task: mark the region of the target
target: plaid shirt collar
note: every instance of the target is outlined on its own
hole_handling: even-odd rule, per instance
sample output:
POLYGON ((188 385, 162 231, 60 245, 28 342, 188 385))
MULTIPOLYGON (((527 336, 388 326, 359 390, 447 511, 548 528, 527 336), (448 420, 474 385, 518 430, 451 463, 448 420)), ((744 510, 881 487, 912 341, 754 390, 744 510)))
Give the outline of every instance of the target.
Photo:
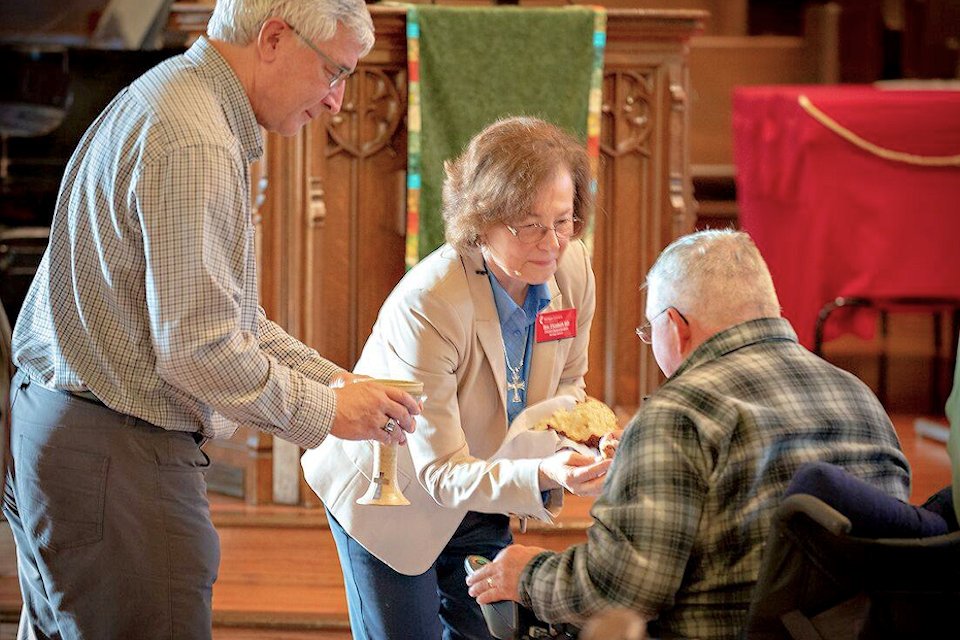
POLYGON ((670 379, 674 379, 686 372, 702 364, 719 358, 741 348, 762 342, 779 341, 783 340, 797 342, 797 336, 791 325, 786 319, 778 317, 766 317, 752 320, 737 324, 714 335, 696 348, 682 363, 670 379))

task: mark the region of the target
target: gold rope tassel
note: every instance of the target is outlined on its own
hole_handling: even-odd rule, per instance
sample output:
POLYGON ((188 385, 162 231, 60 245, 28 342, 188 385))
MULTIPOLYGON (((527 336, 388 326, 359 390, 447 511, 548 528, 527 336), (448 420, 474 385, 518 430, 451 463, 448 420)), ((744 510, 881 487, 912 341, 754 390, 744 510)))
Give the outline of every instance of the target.
POLYGON ((798 104, 812 117, 825 127, 858 148, 890 161, 926 167, 943 167, 960 166, 960 154, 949 156, 923 156, 885 149, 866 140, 844 127, 827 115, 813 104, 805 94, 798 97, 798 104))

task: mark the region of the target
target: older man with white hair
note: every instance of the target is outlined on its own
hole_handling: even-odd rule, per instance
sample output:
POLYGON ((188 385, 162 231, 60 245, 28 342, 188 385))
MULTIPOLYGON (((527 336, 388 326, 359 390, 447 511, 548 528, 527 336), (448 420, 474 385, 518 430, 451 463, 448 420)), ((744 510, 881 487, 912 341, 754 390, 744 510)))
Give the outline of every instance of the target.
POLYGON ((522 602, 546 622, 580 624, 601 611, 617 607, 633 609, 649 621, 650 636, 721 639, 737 637, 744 622, 774 509, 797 468, 807 461, 828 461, 903 500, 909 495, 909 469, 891 422, 874 394, 859 380, 803 349, 781 311, 767 266, 747 233, 730 231, 704 231, 682 237, 665 249, 647 275, 646 322, 636 330, 642 342, 650 344, 667 381, 640 409, 627 428, 602 492, 594 506, 587 541, 559 553, 515 545, 504 549, 493 562, 469 577, 470 592, 481 604, 507 599, 522 602))
POLYGON ((403 441, 420 407, 407 393, 371 383, 336 386, 353 376, 269 322, 259 306, 248 168, 263 152, 262 129, 290 136, 322 113, 340 110, 345 81, 374 43, 372 20, 363 0, 219 0, 208 26, 208 33, 183 54, 163 62, 120 92, 84 135, 66 168, 45 254, 16 323, 12 356, 19 369, 12 384, 13 465, 7 474, 3 508, 15 536, 24 609, 21 637, 64 638, 210 638, 211 594, 219 563, 219 540, 210 518, 203 473, 210 461, 200 448, 205 439, 230 437, 241 422, 309 448, 319 445, 330 434, 349 440, 403 441))

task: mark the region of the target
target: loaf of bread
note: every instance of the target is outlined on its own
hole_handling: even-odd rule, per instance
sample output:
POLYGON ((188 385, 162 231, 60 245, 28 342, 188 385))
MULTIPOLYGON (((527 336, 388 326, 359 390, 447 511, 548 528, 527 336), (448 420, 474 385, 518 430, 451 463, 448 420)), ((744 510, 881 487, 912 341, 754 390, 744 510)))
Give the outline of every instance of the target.
POLYGON ((571 410, 559 410, 548 417, 541 420, 533 426, 533 430, 543 430, 550 429, 563 436, 573 441, 594 449, 599 448, 601 438, 619 428, 616 416, 610 407, 595 398, 587 397, 585 401, 577 403, 571 410))

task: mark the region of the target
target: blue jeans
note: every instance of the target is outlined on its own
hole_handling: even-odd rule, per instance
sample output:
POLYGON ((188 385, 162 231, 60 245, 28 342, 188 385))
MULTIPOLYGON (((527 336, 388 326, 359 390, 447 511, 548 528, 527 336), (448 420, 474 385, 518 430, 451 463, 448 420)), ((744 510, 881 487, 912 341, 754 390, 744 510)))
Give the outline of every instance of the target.
MULTIPOLYGON (((353 637, 359 640, 491 640, 490 635, 477 603, 466 591, 464 560, 469 555, 476 554, 491 558, 513 541, 506 515, 469 512, 439 557, 427 571, 417 576, 409 576, 397 572, 371 554, 345 532, 328 510, 327 515, 336 544, 344 577, 353 637)), ((389 522, 389 508, 385 508, 384 521, 389 522)))

